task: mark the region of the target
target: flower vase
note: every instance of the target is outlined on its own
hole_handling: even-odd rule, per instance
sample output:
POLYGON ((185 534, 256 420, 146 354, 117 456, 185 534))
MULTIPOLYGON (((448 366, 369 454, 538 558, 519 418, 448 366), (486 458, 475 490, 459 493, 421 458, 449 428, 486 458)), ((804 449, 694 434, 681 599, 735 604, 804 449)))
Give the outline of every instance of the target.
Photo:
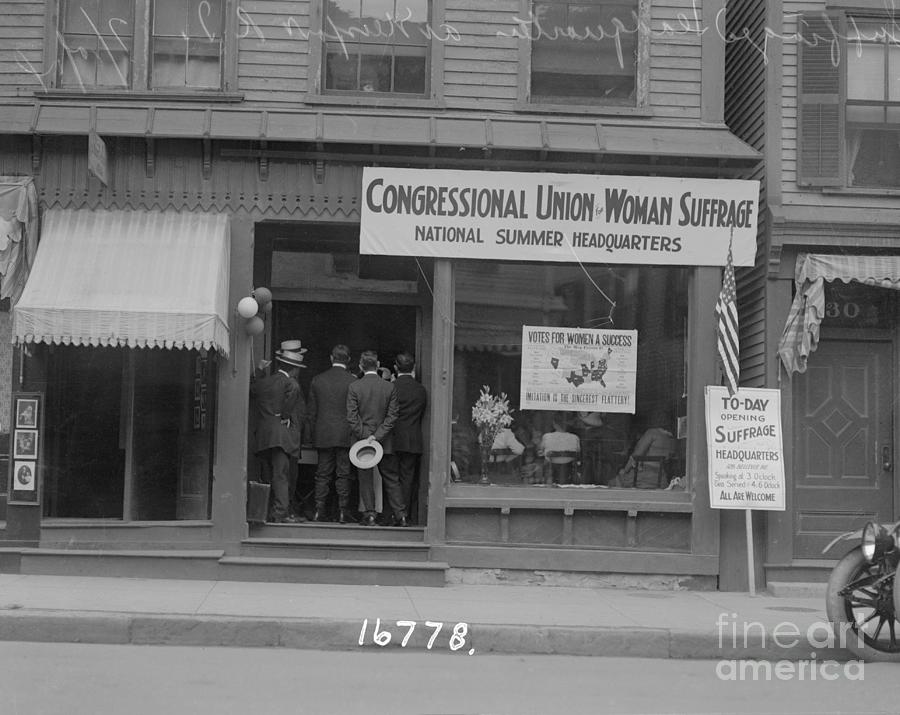
POLYGON ((487 472, 488 466, 491 456, 491 448, 494 440, 486 433, 482 433, 480 437, 480 456, 481 456, 479 484, 486 485, 490 485, 490 480, 487 472))

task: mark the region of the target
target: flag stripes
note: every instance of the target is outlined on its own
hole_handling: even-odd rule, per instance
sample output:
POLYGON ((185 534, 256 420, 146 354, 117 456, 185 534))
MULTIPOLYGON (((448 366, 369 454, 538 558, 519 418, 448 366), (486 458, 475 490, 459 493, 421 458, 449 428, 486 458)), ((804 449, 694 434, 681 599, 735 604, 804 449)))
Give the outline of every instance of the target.
POLYGON ((736 301, 736 289, 732 253, 732 247, 730 239, 726 266, 723 278, 723 282, 715 310, 717 318, 717 349, 720 362, 730 395, 736 394, 739 378, 739 356, 738 315, 736 301))

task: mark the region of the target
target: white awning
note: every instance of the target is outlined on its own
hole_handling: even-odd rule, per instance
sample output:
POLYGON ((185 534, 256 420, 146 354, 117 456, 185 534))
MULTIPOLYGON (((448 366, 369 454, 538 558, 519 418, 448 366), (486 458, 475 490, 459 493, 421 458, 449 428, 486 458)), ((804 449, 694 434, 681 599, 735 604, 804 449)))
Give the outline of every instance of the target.
POLYGON ((817 348, 821 323, 825 313, 824 282, 839 280, 846 283, 857 282, 867 285, 900 290, 900 256, 852 256, 821 254, 798 254, 795 274, 796 292, 779 345, 778 353, 785 368, 789 374, 795 371, 805 372, 809 355, 817 348))
POLYGON ((167 211, 71 210, 52 209, 44 213, 35 264, 13 313, 14 342, 40 342, 75 345, 215 349, 227 357, 229 349, 228 296, 230 265, 230 224, 227 215, 167 211))

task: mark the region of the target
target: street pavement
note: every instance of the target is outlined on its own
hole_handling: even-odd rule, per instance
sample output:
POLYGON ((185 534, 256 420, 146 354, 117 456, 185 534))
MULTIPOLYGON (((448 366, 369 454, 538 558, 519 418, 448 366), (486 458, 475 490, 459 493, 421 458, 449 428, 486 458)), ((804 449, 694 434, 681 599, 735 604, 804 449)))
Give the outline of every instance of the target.
POLYGON ((843 660, 854 657, 834 642, 827 625, 823 598, 803 594, 783 596, 729 592, 638 590, 499 585, 450 585, 440 588, 1 574, 0 579, 0 641, 14 641, 272 647, 325 650, 396 649, 486 653, 553 654, 626 657, 797 660, 815 656, 843 660))

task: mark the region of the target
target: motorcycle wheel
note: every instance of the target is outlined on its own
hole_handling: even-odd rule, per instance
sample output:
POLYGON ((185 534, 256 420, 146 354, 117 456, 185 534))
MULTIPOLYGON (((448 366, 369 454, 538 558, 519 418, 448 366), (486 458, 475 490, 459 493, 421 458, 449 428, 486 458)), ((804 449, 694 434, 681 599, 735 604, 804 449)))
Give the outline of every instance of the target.
POLYGON ((868 563, 858 546, 841 559, 831 572, 827 588, 826 603, 827 615, 834 629, 837 645, 845 647, 865 661, 900 662, 900 625, 894 603, 894 577, 891 573, 887 579, 877 583, 889 570, 883 562, 868 563))

